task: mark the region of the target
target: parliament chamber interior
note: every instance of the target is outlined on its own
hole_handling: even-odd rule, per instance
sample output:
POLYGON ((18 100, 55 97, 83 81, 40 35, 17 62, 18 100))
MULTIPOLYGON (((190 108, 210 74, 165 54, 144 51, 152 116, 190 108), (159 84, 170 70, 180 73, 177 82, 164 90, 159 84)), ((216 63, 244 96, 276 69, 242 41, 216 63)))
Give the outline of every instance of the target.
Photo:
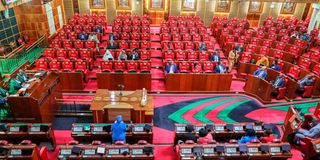
POLYGON ((215 160, 236 160, 281 160, 320 160, 320 0, 117 0, 1 0, 0 11, 0 159, 21 160, 59 160, 76 159, 99 160, 109 159, 124 160, 215 160))

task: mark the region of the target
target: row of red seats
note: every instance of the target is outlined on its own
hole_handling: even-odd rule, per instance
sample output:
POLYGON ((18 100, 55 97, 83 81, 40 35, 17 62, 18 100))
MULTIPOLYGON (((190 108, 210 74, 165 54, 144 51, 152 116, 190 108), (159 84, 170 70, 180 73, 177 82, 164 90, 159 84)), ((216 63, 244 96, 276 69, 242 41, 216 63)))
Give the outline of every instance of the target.
POLYGON ((149 41, 151 39, 151 35, 148 33, 122 33, 118 34, 120 33, 113 33, 113 35, 117 38, 115 39, 126 40, 132 40, 139 41, 137 40, 149 41))
POLYGON ((174 42, 161 42, 162 48, 164 50, 171 50, 169 49, 178 50, 198 50, 200 44, 203 43, 206 45, 207 49, 207 50, 212 51, 215 49, 215 43, 210 41, 202 42, 190 42, 192 41, 184 42, 176 41, 174 42))
POLYGON ((311 50, 309 51, 305 54, 308 58, 311 58, 309 59, 316 62, 320 62, 320 51, 311 50))
POLYGON ((175 20, 179 21, 188 20, 195 20, 193 21, 201 20, 201 17, 199 16, 181 16, 183 15, 176 16, 170 15, 169 17, 168 15, 168 20, 175 20))
POLYGON ((170 28, 168 27, 161 27, 160 29, 160 33, 162 34, 166 33, 175 34, 188 34, 188 33, 192 35, 198 34, 202 35, 207 34, 207 29, 204 27, 195 28, 195 27, 190 28, 182 27, 181 28, 175 27, 170 28))
POLYGON ((66 40, 68 39, 62 40, 58 39, 54 39, 49 46, 49 47, 54 48, 77 48, 77 49, 81 48, 92 49, 96 48, 96 41, 86 40, 84 41, 80 40, 66 40))
MULTIPOLYGON (((205 61, 199 62, 177 61, 174 63, 177 64, 178 70, 181 73, 215 73, 214 70, 217 63, 218 62, 205 61), (197 64, 199 68, 195 68, 196 64, 197 64)), ((167 65, 171 62, 164 62, 165 66, 163 67, 165 70, 166 65, 167 65)), ((228 66, 226 61, 221 62, 226 66, 228 66)))
MULTIPOLYGON (((248 53, 242 53, 240 56, 239 62, 242 63, 250 63, 251 59, 252 59, 252 55, 248 53)), ((279 68, 280 66, 280 70, 282 73, 283 69, 284 63, 280 58, 278 61, 279 68)), ((261 59, 262 57, 262 55, 260 55, 257 57, 257 61, 261 59)))
POLYGON ((233 29, 225 28, 223 29, 222 29, 220 34, 222 35, 226 35, 243 36, 241 35, 248 36, 252 37, 251 36, 260 38, 264 38, 268 39, 270 37, 275 37, 280 38, 280 36, 286 36, 290 33, 289 32, 287 29, 275 30, 273 31, 268 33, 264 31, 258 30, 259 31, 251 30, 238 29, 233 29))
POLYGON ((166 21, 165 20, 161 22, 161 27, 171 27, 169 28, 178 27, 186 27, 190 28, 195 27, 204 27, 205 25, 204 26, 204 21, 199 20, 193 21, 195 20, 178 21, 174 20, 170 20, 166 21))
POLYGON ((294 16, 292 17, 282 17, 280 16, 275 19, 271 16, 268 16, 266 19, 266 21, 273 21, 279 23, 291 24, 298 25, 305 25, 310 22, 307 21, 310 21, 310 18, 307 18, 305 21, 299 20, 295 17, 294 16))
POLYGON ((163 51, 163 59, 166 61, 172 60, 185 61, 185 60, 192 61, 207 61, 209 60, 212 53, 213 52, 205 51, 181 51, 165 50, 167 51, 163 51))
POLYGON ((112 29, 113 32, 120 32, 135 33, 150 33, 150 27, 144 26, 145 27, 133 26, 113 26, 112 29))
POLYGON ((106 31, 106 27, 104 27, 97 25, 93 26, 89 25, 65 25, 63 26, 63 30, 62 30, 58 33, 64 32, 68 33, 73 32, 79 33, 83 31, 87 33, 95 32, 97 27, 102 27, 102 30, 103 34, 105 29, 106 31))
MULTIPOLYGON (((295 31, 293 27, 295 26, 291 26, 291 29, 290 27, 286 28, 282 28, 270 27, 260 27, 256 30, 261 31, 262 31, 273 34, 274 33, 278 34, 291 36, 293 33, 293 31, 295 31)), ((311 30, 310 32, 310 36, 313 37, 318 37, 319 31, 319 30, 315 28, 316 29, 311 30)), ((306 29, 306 28, 301 28, 297 31, 301 33, 307 30, 306 29)))
POLYGON ((54 58, 61 59, 79 59, 84 59, 89 60, 90 63, 94 57, 92 50, 88 49, 76 49, 74 48, 70 49, 60 48, 58 49, 46 48, 43 53, 43 56, 47 59, 56 59, 54 58))
POLYGON ((102 72, 145 72, 150 73, 151 67, 151 62, 149 61, 101 61, 100 64, 100 68, 102 72))
POLYGON ((120 41, 118 44, 119 49, 135 49, 135 48, 144 50, 152 48, 151 47, 151 42, 149 41, 141 41, 143 42, 133 41, 129 42, 125 41, 120 41))
POLYGON ((146 14, 145 14, 142 16, 137 15, 123 14, 118 14, 116 17, 116 19, 143 19, 141 20, 146 19, 150 19, 150 16, 146 14))
MULTIPOLYGON (((64 30, 62 30, 56 35, 57 36, 53 38, 57 39, 66 40, 76 40, 78 39, 78 35, 81 33, 79 32, 80 33, 76 32, 68 32, 64 30)), ((101 40, 103 36, 101 35, 103 34, 98 33, 94 33, 97 37, 99 41, 101 40)), ((86 32, 85 30, 85 34, 89 35, 93 32, 86 32)))
POLYGON ((213 21, 215 22, 211 22, 210 27, 212 30, 214 32, 219 29, 227 28, 230 29, 245 29, 249 28, 248 23, 247 21, 241 22, 232 22, 226 21, 228 22, 218 21, 213 21))
POLYGON ((103 27, 107 27, 108 25, 106 18, 97 18, 99 19, 89 18, 87 19, 83 18, 75 19, 73 18, 68 20, 68 25, 72 25, 73 26, 78 25, 83 26, 88 25, 93 26, 98 25, 103 27))
MULTIPOLYGON (((139 55, 139 59, 142 60, 149 60, 151 57, 151 51, 149 50, 137 50, 137 52, 139 55)), ((115 60, 116 58, 117 60, 117 58, 122 50, 123 49, 119 50, 121 49, 109 49, 109 50, 113 56, 115 60)), ((105 49, 101 49, 100 51, 100 55, 104 55, 106 50, 105 49)), ((132 52, 132 50, 130 49, 126 49, 128 50, 125 50, 127 54, 132 52)))
POLYGON ((88 69, 89 67, 87 61, 79 60, 75 61, 65 60, 61 61, 55 60, 55 59, 49 62, 43 59, 40 59, 35 62, 36 68, 38 70, 49 70, 54 71, 73 72, 83 72, 84 74, 84 79, 87 83, 88 81, 88 69))
POLYGON ((210 36, 207 34, 196 34, 192 35, 187 33, 188 34, 173 34, 165 33, 160 35, 161 37, 161 41, 210 41, 210 36))
POLYGON ((106 19, 106 15, 102 13, 98 14, 94 13, 90 14, 85 13, 82 15, 78 14, 80 13, 75 13, 73 16, 73 18, 78 19, 82 18, 85 19, 90 19, 88 18, 96 19, 103 18, 101 19, 106 19))
POLYGON ((122 19, 115 19, 114 22, 113 26, 139 26, 146 27, 150 26, 150 21, 146 19, 141 20, 137 19, 129 20, 131 19, 120 20, 122 19))

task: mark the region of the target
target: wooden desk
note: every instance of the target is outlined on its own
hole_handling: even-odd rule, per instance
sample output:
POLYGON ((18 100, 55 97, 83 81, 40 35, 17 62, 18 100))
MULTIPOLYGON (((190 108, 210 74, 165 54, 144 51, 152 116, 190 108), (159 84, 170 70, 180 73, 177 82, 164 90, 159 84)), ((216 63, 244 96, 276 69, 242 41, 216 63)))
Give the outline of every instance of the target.
POLYGON ((145 106, 141 106, 141 100, 143 92, 142 90, 130 91, 122 91, 123 95, 119 96, 120 91, 110 91, 106 89, 99 89, 96 91, 96 95, 90 108, 93 112, 94 122, 96 123, 113 122, 117 115, 122 115, 124 121, 133 121, 133 123, 151 123, 146 121, 147 117, 153 116, 153 101, 152 96, 147 96, 147 100, 145 106), (127 112, 129 109, 130 113, 127 112))
POLYGON ((249 74, 248 77, 248 78, 244 87, 244 91, 245 91, 253 95, 258 97, 265 103, 271 102, 271 94, 274 88, 272 85, 272 84, 265 80, 255 76, 249 74))
POLYGON ((289 141, 287 140, 288 136, 294 133, 297 128, 301 125, 302 121, 301 117, 297 111, 295 110, 293 106, 290 106, 288 110, 284 121, 284 125, 281 127, 283 131, 282 141, 285 142, 289 141))
POLYGON ((0 148, 4 148, 8 149, 8 151, 6 155, 0 156, 1 160, 3 157, 4 159, 13 160, 40 160, 40 154, 38 148, 35 144, 31 144, 29 145, 8 145, 0 146, 0 148))
POLYGON ((20 122, 30 122, 47 123, 51 123, 55 115, 56 110, 58 110, 60 106, 56 102, 55 98, 60 99, 62 96, 60 89, 60 82, 59 75, 53 72, 49 72, 41 81, 37 83, 37 84, 32 90, 28 91, 28 96, 8 96, 8 102, 11 107, 11 110, 16 120, 20 122))
POLYGON ((149 73, 143 74, 145 73, 107 73, 101 72, 103 73, 98 73, 96 74, 97 78, 98 89, 105 89, 114 90, 118 90, 119 88, 118 86, 119 84, 124 85, 126 90, 135 90, 145 88, 148 90, 151 90, 151 74, 149 73))
POLYGON ((232 74, 198 74, 186 73, 188 74, 180 73, 175 73, 173 74, 168 74, 167 73, 165 82, 166 88, 166 90, 173 91, 229 91, 230 89, 232 78, 232 74))
POLYGON ((80 72, 59 72, 61 83, 61 90, 64 91, 82 91, 84 88, 85 87, 84 82, 84 74, 80 72))

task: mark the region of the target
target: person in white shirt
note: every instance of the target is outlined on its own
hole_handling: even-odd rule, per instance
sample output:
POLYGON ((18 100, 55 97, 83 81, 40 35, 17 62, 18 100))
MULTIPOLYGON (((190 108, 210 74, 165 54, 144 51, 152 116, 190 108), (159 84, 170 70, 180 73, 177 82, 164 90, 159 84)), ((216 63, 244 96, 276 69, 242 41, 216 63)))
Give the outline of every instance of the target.
POLYGON ((166 73, 178 73, 178 69, 176 63, 175 65, 174 61, 171 61, 170 64, 169 63, 166 67, 166 73))
POLYGON ((89 40, 95 41, 96 43, 96 51, 99 52, 99 42, 100 44, 99 38, 98 40, 96 33, 95 35, 93 31, 89 36, 88 39, 89 40))
POLYGON ((127 55, 125 50, 122 50, 119 55, 118 58, 118 60, 127 60, 127 55))
POLYGON ((103 60, 114 60, 114 58, 111 52, 109 52, 111 51, 107 49, 104 55, 103 56, 103 60))

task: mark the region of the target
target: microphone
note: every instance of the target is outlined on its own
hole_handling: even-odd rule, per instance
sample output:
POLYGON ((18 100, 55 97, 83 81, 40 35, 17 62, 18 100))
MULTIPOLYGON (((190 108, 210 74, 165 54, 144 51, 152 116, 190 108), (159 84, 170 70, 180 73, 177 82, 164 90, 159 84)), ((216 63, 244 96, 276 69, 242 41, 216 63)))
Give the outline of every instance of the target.
POLYGON ((119 96, 122 96, 123 95, 122 92, 125 87, 126 86, 122 84, 118 84, 118 88, 120 88, 120 91, 119 96))

